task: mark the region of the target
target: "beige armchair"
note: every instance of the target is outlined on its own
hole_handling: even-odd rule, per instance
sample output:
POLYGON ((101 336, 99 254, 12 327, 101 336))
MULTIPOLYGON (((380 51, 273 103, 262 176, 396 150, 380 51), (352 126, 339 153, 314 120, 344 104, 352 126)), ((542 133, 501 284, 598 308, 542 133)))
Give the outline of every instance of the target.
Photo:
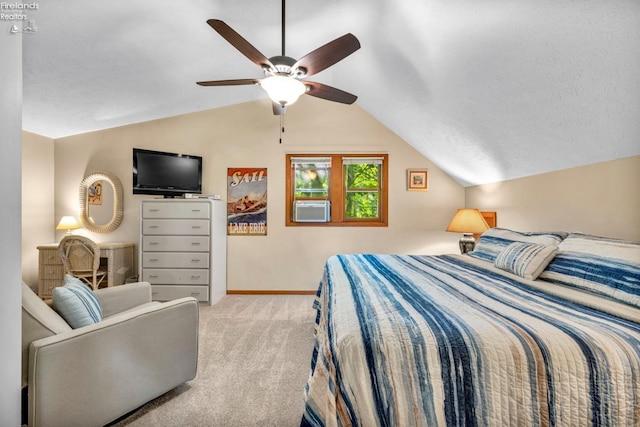
POLYGON ((103 318, 101 322, 74 330, 50 307, 35 294, 26 284, 22 284, 22 315, 23 387, 28 386, 28 423, 29 427, 64 426, 103 426, 181 384, 194 378, 197 370, 198 342, 198 301, 189 297, 163 303, 151 302, 151 289, 149 283, 141 282, 97 290, 96 294, 102 305, 103 318))

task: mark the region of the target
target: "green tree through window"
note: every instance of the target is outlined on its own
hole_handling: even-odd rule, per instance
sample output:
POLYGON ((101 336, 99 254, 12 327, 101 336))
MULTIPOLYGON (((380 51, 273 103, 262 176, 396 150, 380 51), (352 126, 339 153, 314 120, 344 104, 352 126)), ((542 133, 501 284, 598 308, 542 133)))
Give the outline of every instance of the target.
POLYGON ((379 214, 379 197, 381 170, 380 169, 381 164, 369 163, 365 158, 366 163, 349 162, 344 164, 345 190, 345 218, 378 218, 379 214))

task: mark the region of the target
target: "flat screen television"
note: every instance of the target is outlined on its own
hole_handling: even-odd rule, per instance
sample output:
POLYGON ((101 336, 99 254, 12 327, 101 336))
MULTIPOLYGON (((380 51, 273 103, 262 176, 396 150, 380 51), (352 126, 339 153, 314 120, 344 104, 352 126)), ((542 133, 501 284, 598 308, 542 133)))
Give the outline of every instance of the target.
POLYGON ((133 148, 133 194, 139 194, 158 195, 166 197, 180 197, 187 193, 201 194, 202 172, 202 157, 198 156, 133 148))

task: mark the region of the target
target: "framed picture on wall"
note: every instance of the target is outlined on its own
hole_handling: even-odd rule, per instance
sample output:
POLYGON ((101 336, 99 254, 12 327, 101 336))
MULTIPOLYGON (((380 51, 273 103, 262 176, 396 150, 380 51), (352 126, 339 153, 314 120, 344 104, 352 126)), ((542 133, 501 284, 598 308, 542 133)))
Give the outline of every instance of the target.
POLYGON ((89 187, 88 196, 88 203, 92 205, 102 205, 102 182, 95 182, 89 187))
POLYGON ((412 191, 428 191, 428 169, 407 169, 407 190, 412 191))
POLYGON ((227 235, 267 236, 267 168, 240 168, 228 168, 227 181, 227 235))

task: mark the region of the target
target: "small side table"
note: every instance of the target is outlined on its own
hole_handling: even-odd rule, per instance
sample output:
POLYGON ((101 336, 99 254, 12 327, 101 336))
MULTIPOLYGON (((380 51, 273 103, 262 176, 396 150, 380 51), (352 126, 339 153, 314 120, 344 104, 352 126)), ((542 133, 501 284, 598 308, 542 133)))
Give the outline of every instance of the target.
MULTIPOLYGON (((110 287, 124 284, 127 278, 133 275, 136 270, 134 268, 134 253, 135 245, 131 242, 104 242, 98 244, 101 254, 101 265, 107 266, 107 286, 110 287)), ((64 267, 58 249, 58 244, 48 244, 38 246, 39 254, 38 281, 38 294, 42 299, 51 298, 53 288, 62 285, 64 280, 64 267)))

